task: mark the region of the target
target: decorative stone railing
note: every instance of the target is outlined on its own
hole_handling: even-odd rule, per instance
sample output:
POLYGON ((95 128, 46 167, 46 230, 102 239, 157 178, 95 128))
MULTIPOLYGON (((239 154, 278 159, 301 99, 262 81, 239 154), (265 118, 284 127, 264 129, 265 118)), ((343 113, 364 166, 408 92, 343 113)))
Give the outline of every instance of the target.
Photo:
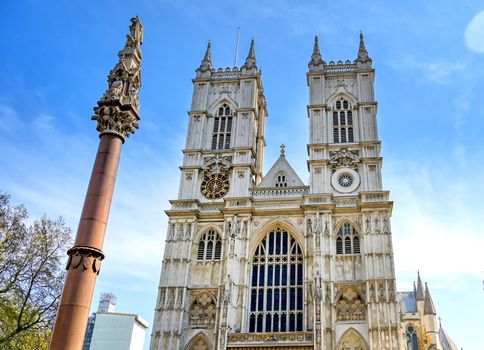
POLYGON ((252 190, 252 196, 255 198, 287 198, 300 197, 308 193, 308 188, 304 187, 300 187, 298 188, 276 188, 260 189, 252 190))
POLYGON ((389 201, 389 192, 387 191, 381 191, 379 192, 364 192, 360 193, 361 198, 361 202, 380 202, 389 201))

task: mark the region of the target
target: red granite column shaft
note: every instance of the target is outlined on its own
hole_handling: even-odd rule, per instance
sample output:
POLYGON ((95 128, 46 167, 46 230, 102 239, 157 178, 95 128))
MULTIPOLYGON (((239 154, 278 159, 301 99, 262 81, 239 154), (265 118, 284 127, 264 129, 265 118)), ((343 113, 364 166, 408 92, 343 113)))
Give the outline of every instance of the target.
POLYGON ((120 156, 123 141, 121 137, 113 134, 102 134, 89 185, 74 245, 69 251, 68 272, 60 303, 50 346, 50 350, 80 350, 82 347, 94 289, 97 275, 99 272, 100 262, 104 256, 101 250, 105 235, 120 156))

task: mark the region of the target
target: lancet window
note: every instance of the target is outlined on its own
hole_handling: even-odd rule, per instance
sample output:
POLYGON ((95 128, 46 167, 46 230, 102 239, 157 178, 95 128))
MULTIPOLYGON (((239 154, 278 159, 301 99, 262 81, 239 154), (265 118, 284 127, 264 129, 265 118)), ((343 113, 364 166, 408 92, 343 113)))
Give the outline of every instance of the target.
POLYGON ((340 99, 336 101, 333 110, 333 143, 343 143, 354 142, 354 136, 353 113, 351 103, 344 98, 340 98, 340 99))
POLYGON ((233 113, 231 109, 227 104, 223 104, 218 110, 214 119, 214 126, 213 130, 212 139, 211 150, 230 149, 231 139, 232 124, 233 118, 233 113))
POLYGON ((215 260, 221 260, 222 242, 220 235, 213 230, 210 230, 203 234, 199 242, 197 254, 197 260, 207 262, 215 260))
POLYGON ((303 330, 303 259, 302 250, 292 235, 282 228, 277 228, 267 234, 256 249, 252 262, 251 289, 249 323, 249 332, 290 332, 303 330))
POLYGON ((418 338, 415 329, 411 326, 407 327, 406 336, 407 349, 410 350, 418 350, 418 338))
POLYGON ((349 223, 345 223, 337 232, 336 245, 336 254, 341 255, 361 254, 360 238, 355 228, 349 223))
POLYGON ((282 172, 278 174, 276 178, 275 187, 287 187, 287 180, 286 175, 282 172))

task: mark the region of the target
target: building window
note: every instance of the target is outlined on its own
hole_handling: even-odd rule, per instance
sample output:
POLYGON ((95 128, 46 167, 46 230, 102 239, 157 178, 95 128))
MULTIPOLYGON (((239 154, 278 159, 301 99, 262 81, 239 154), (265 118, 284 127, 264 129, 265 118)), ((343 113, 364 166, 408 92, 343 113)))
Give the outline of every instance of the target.
POLYGON ((361 254, 360 239, 355 228, 349 223, 345 223, 338 231, 336 241, 336 254, 341 255, 361 254))
POLYGON ((199 242, 197 254, 197 260, 207 262, 214 260, 220 260, 221 258, 222 242, 219 234, 213 230, 209 230, 202 236, 199 242))
POLYGON ((252 262, 251 290, 249 322, 249 332, 290 332, 303 330, 303 259, 302 250, 292 235, 282 228, 277 228, 267 234, 256 249, 252 262))
POLYGON ((286 176, 285 174, 281 172, 281 174, 280 172, 276 178, 275 187, 287 187, 287 181, 286 176))
POLYGON ((233 114, 229 106, 225 104, 219 108, 217 114, 214 118, 214 125, 212 139, 211 150, 230 149, 231 138, 231 134, 233 114))
POLYGON ((341 98, 335 104, 333 110, 333 143, 343 143, 354 142, 354 136, 353 113, 351 104, 345 99, 341 98))
POLYGON ((418 350, 418 338, 414 328, 411 326, 407 327, 406 336, 407 349, 410 350, 418 350))

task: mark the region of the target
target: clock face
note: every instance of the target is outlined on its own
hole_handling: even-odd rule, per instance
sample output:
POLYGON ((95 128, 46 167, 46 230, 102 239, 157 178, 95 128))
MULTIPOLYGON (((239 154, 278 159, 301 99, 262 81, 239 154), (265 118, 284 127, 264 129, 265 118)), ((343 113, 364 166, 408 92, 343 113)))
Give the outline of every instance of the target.
POLYGON ((224 197, 228 193, 229 189, 229 181, 225 175, 218 174, 214 174, 205 178, 201 185, 201 191, 204 196, 208 199, 218 199, 224 197))

